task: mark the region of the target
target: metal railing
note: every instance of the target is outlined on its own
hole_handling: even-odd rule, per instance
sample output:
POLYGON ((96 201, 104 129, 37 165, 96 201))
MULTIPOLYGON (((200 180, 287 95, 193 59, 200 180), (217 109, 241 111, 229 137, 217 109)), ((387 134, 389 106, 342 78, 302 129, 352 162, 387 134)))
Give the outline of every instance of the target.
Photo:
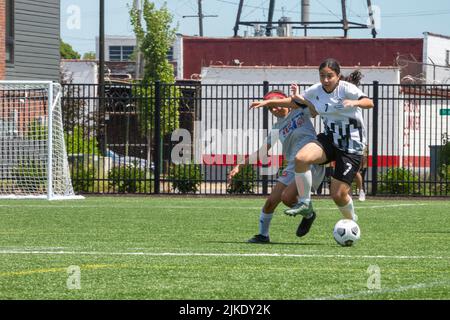
MULTIPOLYGON (((139 84, 109 84, 104 87, 105 97, 99 97, 99 85, 65 84, 62 102, 68 154, 74 188, 80 193, 111 194, 131 193, 136 194, 174 194, 186 192, 200 194, 228 194, 241 192, 262 195, 269 194, 278 176, 261 174, 267 165, 259 163, 248 168, 240 184, 243 188, 231 189, 226 180, 227 174, 240 158, 253 152, 261 146, 275 120, 268 110, 248 110, 251 101, 261 99, 269 90, 278 89, 289 94, 289 84, 271 84, 267 82, 256 84, 202 84, 198 82, 182 82, 175 84, 164 84, 158 82, 150 86, 139 84)), ((361 89, 375 102, 373 109, 363 111, 367 132, 369 152, 368 165, 364 179, 365 192, 372 195, 437 196, 450 196, 450 123, 449 108, 450 89, 448 85, 394 85, 374 83, 361 85, 361 89)), ((281 159, 281 149, 277 145, 272 152, 271 159, 281 159)), ((320 192, 324 194, 329 194, 329 177, 326 177, 320 192)), ((318 133, 322 130, 322 124, 318 116, 313 122, 318 133)), ((302 91, 310 85, 301 85, 302 91)))

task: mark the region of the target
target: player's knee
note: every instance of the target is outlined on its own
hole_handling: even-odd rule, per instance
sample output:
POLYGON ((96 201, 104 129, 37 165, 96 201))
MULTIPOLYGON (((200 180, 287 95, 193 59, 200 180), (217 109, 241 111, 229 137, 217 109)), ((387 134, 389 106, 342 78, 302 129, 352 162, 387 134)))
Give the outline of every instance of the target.
POLYGON ((341 190, 336 190, 331 192, 331 196, 334 202, 337 204, 343 203, 347 197, 347 193, 341 190))
POLYGON ((295 156, 295 162, 296 166, 300 166, 305 167, 309 165, 310 163, 308 162, 310 162, 306 155, 302 153, 300 153, 295 156))
POLYGON ((289 207, 290 207, 295 204, 296 200, 289 193, 285 192, 283 192, 281 196, 281 200, 283 203, 285 205, 289 207))

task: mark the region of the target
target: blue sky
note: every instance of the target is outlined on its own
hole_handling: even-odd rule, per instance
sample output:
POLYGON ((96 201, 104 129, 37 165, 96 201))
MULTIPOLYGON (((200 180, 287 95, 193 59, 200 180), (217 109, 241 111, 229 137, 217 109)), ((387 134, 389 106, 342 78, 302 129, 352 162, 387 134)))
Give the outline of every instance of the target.
MULTIPOLYGON (((423 38, 423 32, 433 32, 450 36, 450 0, 445 0, 372 0, 372 4, 376 7, 376 15, 380 17, 378 34, 378 38, 423 38)), ((61 0, 61 36, 63 40, 71 44, 76 50, 82 54, 89 51, 95 51, 95 38, 98 34, 99 0, 61 0)), ((205 36, 212 37, 233 37, 233 29, 236 17, 239 0, 203 0, 203 15, 218 15, 218 17, 205 18, 203 23, 205 36)), ((155 0, 154 2, 159 8, 165 1, 173 16, 174 26, 178 26, 178 32, 187 35, 195 35, 199 33, 198 18, 183 18, 183 15, 197 15, 197 0, 155 0)), ((106 13, 105 18, 105 33, 109 35, 133 35, 133 31, 129 21, 128 6, 132 4, 133 0, 105 0, 106 13)), ((340 19, 341 11, 340 6, 341 0, 311 0, 311 21, 335 21, 340 19)), ((246 0, 241 19, 248 21, 263 21, 267 19, 269 0, 246 0)), ((274 21, 278 20, 283 14, 293 21, 300 19, 300 0, 277 0, 274 21)), ((347 0, 348 9, 347 14, 350 21, 362 23, 366 23, 367 17, 367 7, 366 0, 347 0)), ((370 30, 350 30, 349 37, 354 38, 366 38, 371 37, 370 30)), ((343 32, 339 31, 322 30, 318 32, 311 31, 310 35, 335 36, 341 36, 343 32)), ((251 30, 241 25, 240 36, 247 30, 251 34, 251 30)), ((301 35, 300 31, 296 31, 296 35, 301 35)))

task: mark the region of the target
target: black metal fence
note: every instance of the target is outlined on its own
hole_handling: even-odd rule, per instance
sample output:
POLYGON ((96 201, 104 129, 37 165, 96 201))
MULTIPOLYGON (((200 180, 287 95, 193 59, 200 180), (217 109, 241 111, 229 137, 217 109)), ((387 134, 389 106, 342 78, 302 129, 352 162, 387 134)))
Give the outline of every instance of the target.
MULTIPOLYGON (((268 166, 262 163, 246 167, 231 185, 227 183, 227 174, 242 157, 256 151, 262 144, 274 122, 274 117, 266 109, 248 110, 251 101, 261 99, 266 92, 277 88, 289 94, 289 84, 249 84, 217 85, 186 81, 173 85, 158 83, 151 86, 136 84, 109 84, 104 87, 105 97, 99 97, 99 85, 65 84, 62 101, 67 149, 74 188, 78 193, 112 194, 130 193, 139 194, 193 193, 200 194, 268 194, 278 176, 262 174, 268 166)), ((367 130, 369 151, 368 166, 364 179, 365 191, 373 195, 391 195, 450 196, 450 112, 449 108, 450 89, 448 85, 391 85, 375 83, 360 87, 375 102, 375 108, 363 111, 367 130)), ((271 160, 281 159, 281 149, 277 145, 272 152, 271 160)), ((323 194, 329 194, 329 175, 319 191, 323 194)), ((313 120, 318 133, 322 130, 321 120, 317 118, 313 120)), ((309 86, 302 85, 301 91, 309 86)))

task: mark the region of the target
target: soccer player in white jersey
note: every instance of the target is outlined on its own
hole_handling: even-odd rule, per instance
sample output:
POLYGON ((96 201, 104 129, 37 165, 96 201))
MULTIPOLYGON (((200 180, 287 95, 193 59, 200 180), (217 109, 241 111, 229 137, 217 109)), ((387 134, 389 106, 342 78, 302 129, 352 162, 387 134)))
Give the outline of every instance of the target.
POLYGON ((335 170, 331 181, 330 190, 331 196, 344 217, 348 219, 357 220, 351 195, 351 185, 354 178, 359 169, 367 142, 366 137, 366 130, 362 114, 362 109, 369 109, 374 107, 373 101, 355 85, 339 79, 341 75, 339 63, 333 59, 327 59, 319 66, 320 82, 307 89, 301 96, 297 86, 293 84, 294 100, 308 105, 312 113, 321 115, 324 125, 324 132, 318 135, 318 142, 305 145, 296 155, 295 166, 296 181, 299 194, 299 203, 284 212, 293 216, 298 214, 309 215, 313 210, 309 191, 311 187, 311 177, 308 169, 311 164, 323 164, 336 161, 335 170))
MULTIPOLYGON (((264 96, 264 101, 272 101, 274 104, 270 111, 278 119, 272 128, 272 132, 277 135, 269 134, 262 147, 255 153, 245 159, 245 163, 255 159, 260 152, 266 152, 277 142, 273 138, 281 140, 282 146, 283 157, 288 161, 287 167, 283 170, 264 205, 260 213, 259 226, 259 233, 247 241, 251 243, 270 243, 269 230, 274 211, 281 201, 288 206, 292 206, 296 204, 298 195, 295 181, 294 162, 296 154, 303 146, 316 140, 316 132, 312 124, 308 107, 304 105, 300 108, 291 111, 289 108, 276 106, 276 100, 288 98, 282 91, 274 90, 264 96)), ((311 166, 313 187, 317 190, 324 177, 325 170, 323 166, 311 166)), ((312 212, 313 219, 303 219, 297 229, 297 236, 301 237, 307 234, 315 218, 315 213, 312 212)), ((228 176, 229 181, 239 172, 241 164, 237 164, 231 171, 228 176)))

